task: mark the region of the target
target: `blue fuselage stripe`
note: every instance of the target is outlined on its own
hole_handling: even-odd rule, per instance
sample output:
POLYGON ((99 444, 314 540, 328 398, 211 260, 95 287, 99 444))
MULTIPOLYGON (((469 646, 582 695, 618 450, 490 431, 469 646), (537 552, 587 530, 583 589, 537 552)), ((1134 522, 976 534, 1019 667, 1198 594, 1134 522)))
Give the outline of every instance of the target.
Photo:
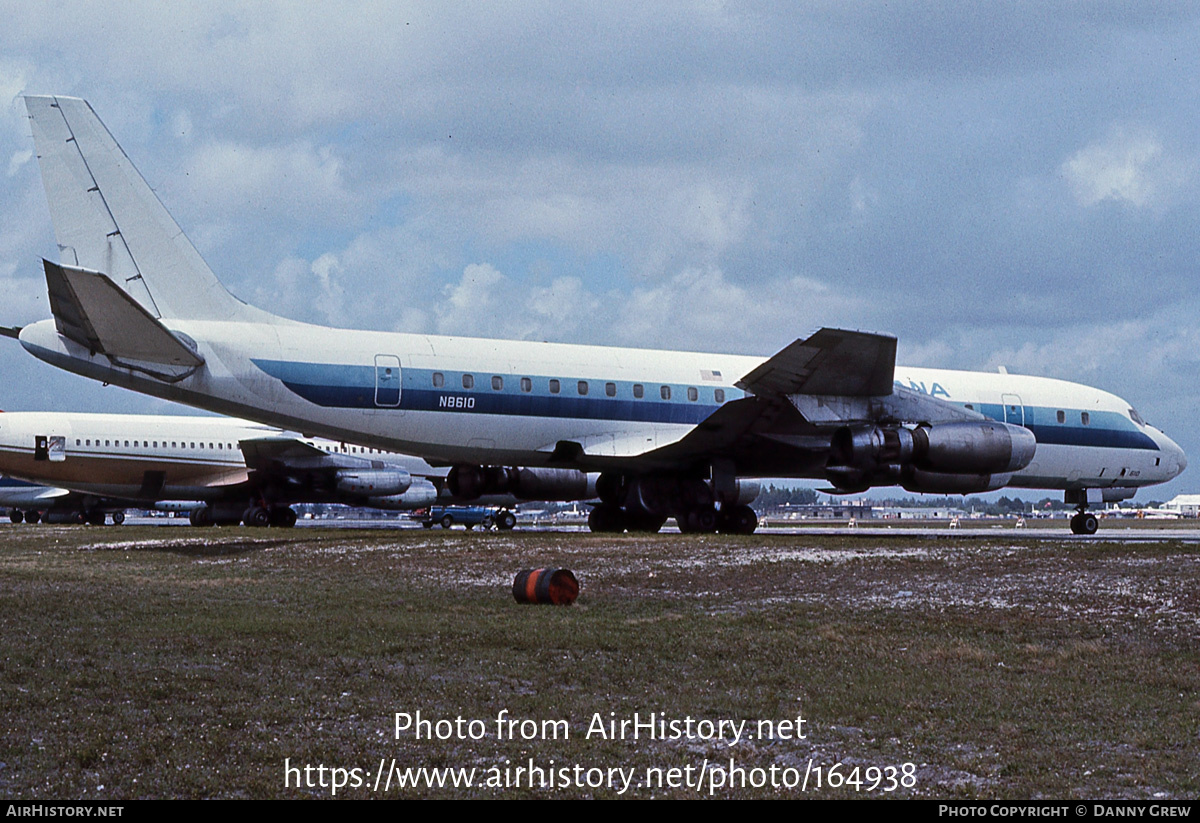
POLYGON ((1159 446, 1151 437, 1139 430, 1133 421, 1119 413, 1108 411, 1090 411, 1088 424, 1083 424, 1080 410, 1027 406, 1017 408, 1016 416, 1010 415, 1006 421, 1006 406, 999 404, 974 404, 978 411, 988 418, 1002 422, 1020 424, 1033 433, 1039 444, 1096 447, 1106 448, 1159 450, 1159 446), (1057 422, 1059 412, 1064 413, 1064 423, 1057 422))
MULTIPOLYGON (((579 380, 538 376, 472 374, 476 386, 469 390, 461 389, 463 372, 439 372, 444 387, 433 387, 434 370, 403 368, 399 406, 394 405, 394 388, 381 403, 377 389, 378 367, 253 359, 254 364, 306 401, 328 408, 448 412, 527 417, 655 423, 699 424, 720 407, 714 392, 719 387, 670 384, 671 400, 661 399, 663 383, 642 383, 642 398, 635 397, 633 381, 586 380, 589 395, 578 396, 579 380), (492 377, 500 377, 501 389, 491 388, 492 377), (522 390, 522 378, 530 382, 529 390, 522 390), (552 382, 557 383, 559 392, 550 391, 552 382), (615 386, 612 397, 606 392, 609 385, 615 386), (696 393, 697 400, 689 400, 689 391, 696 393)), ((1127 449, 1160 450, 1157 443, 1128 418, 1114 411, 1090 411, 1085 425, 1080 410, 984 403, 970 405, 989 419, 1022 425, 1033 433, 1039 444, 1127 449), (1058 414, 1064 414, 1064 422, 1058 422, 1058 414)), ((720 386, 727 402, 745 396, 743 391, 720 386)))
POLYGON ((635 398, 632 381, 613 382, 614 396, 607 395, 607 381, 587 380, 588 396, 579 395, 578 379, 532 377, 529 391, 520 390, 521 376, 502 375, 504 388, 496 391, 489 386, 493 374, 473 375, 478 382, 473 390, 461 390, 462 372, 443 372, 446 388, 424 388, 432 385, 433 371, 421 369, 404 369, 399 406, 378 403, 375 367, 310 364, 254 359, 254 364, 283 383, 291 392, 322 407, 414 411, 434 411, 514 416, 691 424, 701 423, 720 407, 713 394, 718 387, 729 401, 743 396, 743 392, 725 387, 670 385, 672 400, 661 400, 662 383, 643 384, 643 398, 635 398), (558 380, 559 393, 550 392, 550 380, 558 380), (697 400, 687 400, 689 387, 695 391, 697 400))

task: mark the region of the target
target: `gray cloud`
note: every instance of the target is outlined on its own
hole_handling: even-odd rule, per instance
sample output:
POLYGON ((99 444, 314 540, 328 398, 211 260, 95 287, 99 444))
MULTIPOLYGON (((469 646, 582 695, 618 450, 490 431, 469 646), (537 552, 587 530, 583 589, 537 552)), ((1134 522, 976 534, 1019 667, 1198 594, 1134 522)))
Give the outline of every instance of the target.
MULTIPOLYGON (((60 92, 87 97, 224 281, 240 296, 302 319, 366 327, 766 353, 822 324, 895 332, 907 362, 961 368, 1007 367, 1094 383, 1123 393, 1197 454, 1200 439, 1186 430, 1200 399, 1200 366, 1192 355, 1198 226, 1196 91, 1198 14, 1187 4, 1022 2, 986 5, 865 3, 469 4, 32 4, 0 2, 0 162, 5 223, 0 229, 1 323, 18 324, 46 316, 38 259, 55 250, 18 93, 60 92)), ((0 346, 5 368, 28 375, 21 351, 0 346)), ((43 396, 18 391, 9 407, 35 408, 43 396)), ((146 404, 111 392, 96 395, 95 403, 146 404)))

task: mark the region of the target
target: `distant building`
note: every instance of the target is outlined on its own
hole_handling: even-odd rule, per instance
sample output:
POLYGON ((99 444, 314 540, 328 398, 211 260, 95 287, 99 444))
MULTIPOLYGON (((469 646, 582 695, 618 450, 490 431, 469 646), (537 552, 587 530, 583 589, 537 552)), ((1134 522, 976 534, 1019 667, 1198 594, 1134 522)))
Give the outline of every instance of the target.
POLYGON ((880 507, 875 510, 876 517, 888 519, 950 520, 956 518, 964 518, 968 516, 968 512, 964 509, 952 507, 880 507))
POLYGON ((811 504, 786 504, 768 509, 762 513, 766 518, 787 520, 818 519, 843 520, 853 518, 859 520, 873 518, 874 508, 867 500, 846 500, 834 499, 827 502, 811 504))
POLYGON ((1181 494, 1160 506, 1160 509, 1168 511, 1177 512, 1183 517, 1196 517, 1200 516, 1200 494, 1181 494))

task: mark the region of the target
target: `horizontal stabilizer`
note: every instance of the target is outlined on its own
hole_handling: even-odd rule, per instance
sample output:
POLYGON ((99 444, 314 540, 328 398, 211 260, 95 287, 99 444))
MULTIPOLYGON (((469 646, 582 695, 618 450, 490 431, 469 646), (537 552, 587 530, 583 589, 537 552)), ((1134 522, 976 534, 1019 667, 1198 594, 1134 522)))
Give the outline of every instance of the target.
POLYGON ((62 266, 44 259, 44 265, 52 313, 59 333, 93 352, 106 355, 115 361, 131 361, 194 368, 203 364, 204 360, 129 295, 102 273, 62 266))
POLYGON ((885 335, 825 328, 803 340, 797 340, 745 376, 736 385, 753 394, 780 397, 797 394, 876 397, 892 393, 895 366, 896 338, 885 335))

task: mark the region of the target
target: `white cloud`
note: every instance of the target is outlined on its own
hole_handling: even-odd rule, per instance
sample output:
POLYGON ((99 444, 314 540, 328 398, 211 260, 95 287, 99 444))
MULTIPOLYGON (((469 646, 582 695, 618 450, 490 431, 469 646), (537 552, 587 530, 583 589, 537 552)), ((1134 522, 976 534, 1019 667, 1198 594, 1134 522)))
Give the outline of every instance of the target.
POLYGON ((13 152, 8 165, 7 174, 8 177, 14 177, 21 169, 26 164, 32 159, 34 153, 30 150, 25 150, 13 152))
POLYGON ((1137 208, 1162 206, 1172 193, 1187 183, 1191 175, 1192 165, 1169 156, 1158 137, 1150 130, 1114 128, 1104 140, 1090 144, 1077 152, 1062 165, 1061 169, 1079 205, 1090 207, 1109 200, 1126 203, 1137 208))
POLYGON ((258 146, 227 141, 203 142, 171 180, 163 182, 161 189, 185 186, 191 198, 203 204, 208 212, 230 216, 257 214, 268 211, 276 217, 295 222, 328 224, 344 222, 350 212, 357 212, 359 205, 342 180, 342 162, 332 148, 301 141, 283 145, 258 146))

